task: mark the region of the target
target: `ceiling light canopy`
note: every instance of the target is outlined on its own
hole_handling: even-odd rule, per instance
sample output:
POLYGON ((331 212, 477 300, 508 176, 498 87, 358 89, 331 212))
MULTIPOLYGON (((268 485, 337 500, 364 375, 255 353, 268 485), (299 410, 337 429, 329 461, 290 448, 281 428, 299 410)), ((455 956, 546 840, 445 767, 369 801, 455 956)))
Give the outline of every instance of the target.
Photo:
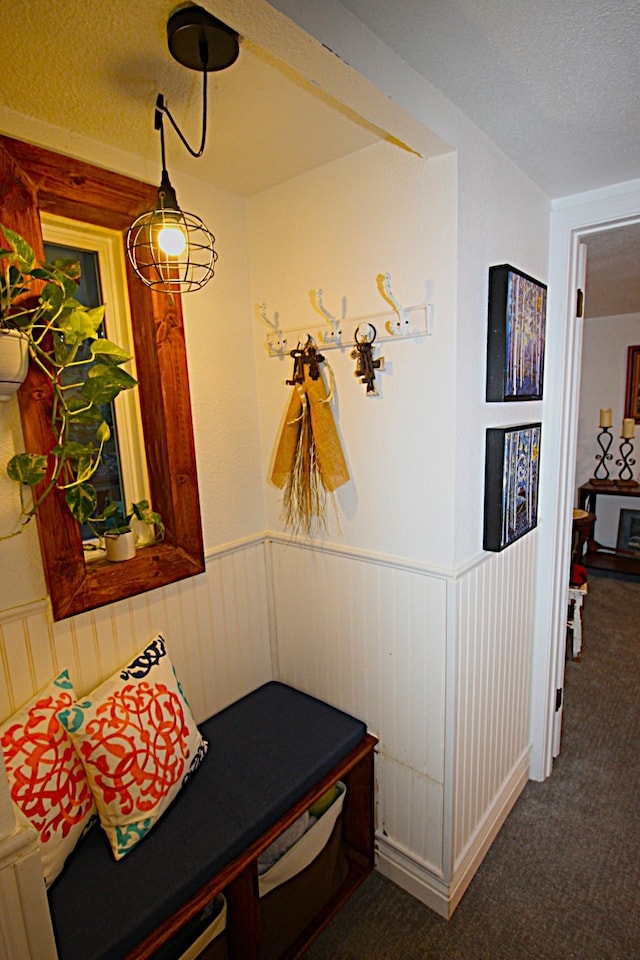
POLYGON ((137 218, 127 232, 127 252, 134 271, 146 285, 162 292, 184 293, 202 288, 214 275, 217 256, 214 236, 199 217, 181 210, 166 167, 164 129, 165 115, 189 153, 196 158, 201 156, 205 147, 207 128, 207 73, 225 69, 235 62, 239 53, 239 35, 199 6, 191 5, 176 9, 167 23, 168 47, 173 56, 180 64, 203 73, 203 105, 201 142, 198 150, 194 150, 183 135, 165 103, 162 93, 157 96, 154 123, 160 134, 162 171, 156 207, 137 218))

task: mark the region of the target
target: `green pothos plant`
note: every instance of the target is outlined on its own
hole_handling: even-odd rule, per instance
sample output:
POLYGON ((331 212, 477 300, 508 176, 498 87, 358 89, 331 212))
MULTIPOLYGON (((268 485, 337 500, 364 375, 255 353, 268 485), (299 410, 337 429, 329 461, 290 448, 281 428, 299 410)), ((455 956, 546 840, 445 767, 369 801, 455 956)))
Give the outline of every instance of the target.
POLYGON ((80 263, 69 260, 37 262, 32 248, 22 236, 1 225, 7 246, 0 246, 0 338, 3 330, 18 330, 26 342, 31 359, 41 370, 50 384, 52 393, 51 422, 54 444, 47 454, 26 452, 15 454, 6 465, 9 478, 19 484, 22 518, 19 528, 7 536, 19 534, 36 514, 43 501, 56 489, 63 491, 68 508, 79 523, 103 519, 96 516, 97 492, 91 481, 101 462, 104 446, 112 434, 100 407, 112 402, 118 394, 135 386, 137 381, 121 367, 131 356, 118 345, 98 334, 104 315, 104 305, 88 309, 75 298, 80 277, 80 263), (79 441, 76 425, 93 427, 88 442, 79 441), (45 481, 36 495, 25 497, 25 487, 32 488, 45 481))
POLYGON ((100 516, 93 515, 86 520, 87 525, 94 535, 99 544, 87 545, 87 549, 97 549, 103 544, 105 536, 119 536, 132 530, 131 522, 135 519, 148 526, 151 533, 151 542, 156 543, 161 542, 164 536, 164 527, 161 515, 152 510, 148 500, 142 500, 131 504, 131 510, 130 514, 124 514, 119 502, 109 502, 100 516))

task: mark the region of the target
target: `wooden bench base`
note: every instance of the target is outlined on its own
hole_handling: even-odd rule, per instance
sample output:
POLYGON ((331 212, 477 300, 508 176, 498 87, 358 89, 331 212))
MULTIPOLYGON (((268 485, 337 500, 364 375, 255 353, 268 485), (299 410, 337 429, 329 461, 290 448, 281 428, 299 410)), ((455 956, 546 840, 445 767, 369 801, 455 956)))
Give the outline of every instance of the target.
MULTIPOLYGON (((141 945, 127 955, 126 960, 147 960, 180 929, 195 916, 220 892, 224 893, 227 902, 226 947, 230 960, 294 960, 302 955, 374 867, 374 750, 377 740, 369 734, 295 805, 241 855, 235 859, 200 889, 190 901, 150 935, 141 945), (337 781, 345 782, 347 790, 343 811, 337 824, 339 849, 345 867, 335 886, 328 890, 326 899, 316 914, 300 930, 296 929, 295 917, 291 918, 290 941, 284 944, 276 942, 266 933, 273 924, 267 922, 269 911, 269 899, 280 891, 275 891, 261 900, 258 894, 257 858, 268 846, 337 781)), ((202 960, 220 953, 211 945, 201 955, 202 960)), ((293 887, 298 881, 293 877, 287 884, 293 887)))

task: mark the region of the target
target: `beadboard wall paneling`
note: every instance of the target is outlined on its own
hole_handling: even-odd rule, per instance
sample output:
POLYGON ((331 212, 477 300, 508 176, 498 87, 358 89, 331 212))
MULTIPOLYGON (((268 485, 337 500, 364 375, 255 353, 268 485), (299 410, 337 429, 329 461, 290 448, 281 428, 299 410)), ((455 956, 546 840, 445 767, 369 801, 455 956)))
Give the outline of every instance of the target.
POLYGON ((380 738, 377 767, 377 826, 382 871, 444 916, 450 916, 527 779, 529 751, 529 714, 536 538, 535 531, 500 554, 484 554, 466 569, 448 575, 393 560, 315 544, 314 548, 274 538, 270 547, 280 678, 362 718, 380 738))
POLYGON ((204 574, 53 624, 44 601, 0 613, 0 719, 10 715, 61 670, 67 666, 79 696, 89 692, 157 634, 162 632, 196 720, 200 721, 272 677, 272 663, 264 550, 262 537, 209 556, 204 574))
POLYGON ((523 763, 526 771, 530 740, 529 724, 531 664, 533 644, 533 611, 537 533, 533 531, 501 553, 492 555, 487 561, 475 567, 458 582, 456 659, 455 742, 453 801, 453 854, 454 874, 483 830, 496 802, 523 763))
POLYGON ((364 719, 379 737, 378 786, 378 829, 438 874, 442 871, 446 617, 447 580, 371 558, 288 543, 274 541, 271 546, 279 663, 281 679, 364 719))
POLYGON ((35 831, 20 829, 0 842, 0 960, 56 960, 57 954, 42 874, 42 867, 35 841, 35 831))

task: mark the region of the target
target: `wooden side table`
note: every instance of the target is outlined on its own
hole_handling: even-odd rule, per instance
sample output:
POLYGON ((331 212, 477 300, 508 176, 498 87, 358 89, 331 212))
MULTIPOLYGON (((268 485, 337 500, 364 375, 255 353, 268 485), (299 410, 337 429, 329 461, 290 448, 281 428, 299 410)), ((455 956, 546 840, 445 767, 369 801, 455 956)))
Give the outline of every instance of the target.
MULTIPOLYGON (((594 538, 592 533, 587 543, 587 549, 583 561, 586 566, 593 569, 599 569, 619 573, 640 574, 640 558, 625 552, 618 551, 616 547, 611 547, 600 544, 594 538)), ((590 481, 578 488, 578 505, 581 510, 596 514, 597 497, 610 496, 639 499, 640 495, 640 484, 627 484, 615 482, 607 483, 595 483, 590 481)))

